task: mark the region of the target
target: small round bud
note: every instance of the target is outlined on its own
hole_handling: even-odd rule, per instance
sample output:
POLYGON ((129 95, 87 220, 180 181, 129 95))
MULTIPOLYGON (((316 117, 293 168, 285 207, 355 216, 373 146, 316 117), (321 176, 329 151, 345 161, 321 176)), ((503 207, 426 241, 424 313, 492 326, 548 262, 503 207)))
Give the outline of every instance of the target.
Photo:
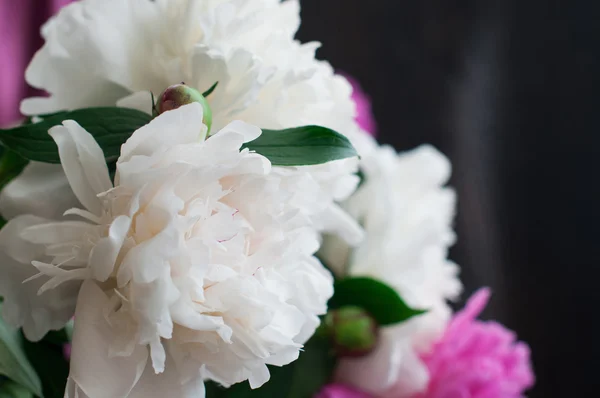
POLYGON ((336 353, 340 356, 346 356, 355 357, 367 355, 375 348, 378 338, 378 326, 374 319, 365 311, 361 308, 352 306, 347 306, 332 311, 327 314, 325 321, 325 328, 333 343, 336 353))
POLYGON ((197 90, 182 83, 180 84, 172 85, 163 91, 158 98, 155 108, 156 114, 161 114, 168 111, 176 109, 184 105, 196 102, 201 104, 204 111, 203 118, 203 122, 207 127, 209 132, 212 124, 212 113, 209 105, 205 97, 197 90))

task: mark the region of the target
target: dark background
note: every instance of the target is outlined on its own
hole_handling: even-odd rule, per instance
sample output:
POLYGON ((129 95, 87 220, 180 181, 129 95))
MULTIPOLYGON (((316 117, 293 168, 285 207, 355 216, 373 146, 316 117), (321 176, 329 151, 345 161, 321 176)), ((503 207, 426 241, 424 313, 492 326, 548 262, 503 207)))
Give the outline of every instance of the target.
POLYGON ((404 151, 429 141, 450 157, 454 167, 452 182, 460 197, 456 226, 460 240, 450 254, 462 267, 466 289, 464 298, 481 285, 492 286, 495 295, 484 317, 499 319, 531 345, 538 385, 527 395, 531 398, 600 396, 600 346, 596 343, 600 329, 595 319, 600 311, 599 257, 600 198, 597 159, 599 154, 597 97, 600 69, 600 8, 595 1, 439 0, 302 0, 303 26, 298 37, 304 41, 317 40, 324 44, 318 55, 329 60, 335 67, 356 77, 372 98, 381 141, 404 151))

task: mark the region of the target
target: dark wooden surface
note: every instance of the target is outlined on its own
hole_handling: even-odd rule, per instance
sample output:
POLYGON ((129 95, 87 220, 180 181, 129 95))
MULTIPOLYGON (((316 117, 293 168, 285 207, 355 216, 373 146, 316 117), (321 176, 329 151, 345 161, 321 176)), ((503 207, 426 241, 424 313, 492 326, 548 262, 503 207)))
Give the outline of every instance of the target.
POLYGON ((600 7, 591 1, 482 0, 478 1, 423 0, 419 1, 376 0, 302 0, 304 21, 299 37, 304 40, 318 40, 325 44, 319 55, 330 60, 335 67, 356 76, 373 99, 381 140, 403 150, 430 141, 450 157, 455 167, 452 183, 459 193, 457 228, 460 240, 450 255, 462 266, 467 295, 481 284, 494 288, 494 299, 484 316, 496 318, 517 331, 532 346, 538 383, 529 398, 597 396, 600 389, 600 328, 595 318, 600 314, 600 206, 598 90, 600 86, 600 7))

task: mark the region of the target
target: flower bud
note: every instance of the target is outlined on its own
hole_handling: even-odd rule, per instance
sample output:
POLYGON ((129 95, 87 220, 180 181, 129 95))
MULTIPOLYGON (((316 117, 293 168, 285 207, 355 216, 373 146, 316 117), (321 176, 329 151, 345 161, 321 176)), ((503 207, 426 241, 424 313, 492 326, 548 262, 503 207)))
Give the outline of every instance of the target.
POLYGON ((195 102, 200 103, 204 109, 203 122, 207 127, 209 132, 212 124, 212 113, 209 105, 205 97, 197 90, 182 83, 180 83, 169 87, 162 92, 158 99, 155 107, 155 111, 157 115, 180 107, 195 102))
POLYGON ((378 326, 374 319, 363 309, 355 306, 346 306, 329 312, 326 317, 324 327, 332 341, 336 352, 340 356, 347 356, 356 357, 366 355, 372 351, 377 343, 378 333, 378 326))

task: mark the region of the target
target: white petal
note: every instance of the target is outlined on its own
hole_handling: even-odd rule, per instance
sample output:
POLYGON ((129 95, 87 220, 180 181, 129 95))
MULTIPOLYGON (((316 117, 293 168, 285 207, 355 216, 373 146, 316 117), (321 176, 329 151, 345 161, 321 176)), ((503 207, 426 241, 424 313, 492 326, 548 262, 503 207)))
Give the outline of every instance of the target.
POLYGON ((103 315, 103 309, 109 305, 109 299, 103 291, 93 281, 85 281, 82 287, 77 304, 73 335, 69 382, 71 390, 75 386, 90 398, 107 397, 128 397, 132 389, 140 379, 148 361, 148 349, 143 346, 136 346, 131 356, 127 357, 109 357, 109 350, 114 337, 111 329, 103 315))
POLYGON ((203 87, 207 89, 212 86, 215 82, 219 82, 217 90, 223 89, 227 79, 227 63, 225 57, 217 51, 211 51, 209 47, 205 45, 198 44, 194 48, 191 55, 192 73, 192 81, 196 87, 203 87))
MULTIPOLYGON (((102 106, 113 106, 116 100, 126 95, 127 91, 120 81, 110 78, 114 75, 128 76, 127 68, 116 67, 114 63, 120 61, 125 54, 122 46, 129 41, 116 39, 114 35, 119 30, 115 24, 103 25, 99 23, 107 21, 106 15, 101 18, 94 18, 93 14, 97 15, 98 3, 93 1, 83 3, 75 2, 65 7, 43 26, 42 34, 47 41, 46 45, 35 54, 25 73, 26 80, 32 86, 53 94, 49 97, 37 97, 24 100, 21 105, 22 113, 30 115, 36 115, 85 107, 102 106), (102 69, 109 70, 109 76, 98 72, 102 69)), ((130 2, 121 2, 122 6, 115 12, 116 3, 111 4, 110 11, 114 11, 117 17, 125 18, 132 15, 126 12, 130 2)))
POLYGON ((329 234, 323 234, 323 242, 318 253, 319 258, 323 260, 327 265, 328 267, 336 276, 341 277, 345 275, 348 262, 352 253, 352 249, 347 242, 342 239, 337 235, 329 234))
POLYGON ((59 286, 69 281, 73 281, 74 280, 78 282, 89 278, 90 274, 89 269, 85 268, 75 268, 66 270, 58 266, 51 264, 37 261, 33 261, 32 265, 41 273, 28 279, 23 283, 28 283, 33 280, 39 279, 43 276, 47 276, 51 278, 41 286, 38 291, 37 294, 41 296, 47 291, 54 290, 59 286))
POLYGON ((267 364, 281 367, 289 364, 294 361, 298 359, 300 351, 297 347, 291 347, 281 351, 271 356, 267 364))
POLYGON ((123 260, 119 269, 117 276, 118 285, 122 287, 133 279, 137 282, 142 283, 149 283, 155 280, 164 272, 165 268, 169 269, 169 259, 177 254, 177 247, 179 240, 179 236, 176 227, 172 225, 168 225, 159 233, 150 239, 139 244, 129 251, 123 260))
POLYGON ((91 398, 81 390, 81 388, 77 385, 73 379, 69 377, 67 380, 67 385, 66 383, 64 398, 91 398))
POLYGON ((45 218, 54 219, 60 218, 67 209, 80 205, 68 182, 61 165, 34 162, 30 162, 19 176, 12 180, 0 193, 0 212, 5 219, 10 219, 23 214, 30 214, 45 218))
POLYGON ((0 232, 0 290, 0 296, 4 296, 3 313, 3 318, 9 323, 17 327, 22 327, 27 338, 34 341, 40 340, 49 330, 58 330, 64 326, 73 315, 80 282, 72 281, 65 283, 58 288, 39 295, 37 293, 41 286, 49 280, 45 275, 23 284, 26 279, 38 274, 38 270, 30 263, 37 259, 44 259, 45 246, 32 243, 21 238, 21 233, 24 229, 40 223, 45 223, 49 221, 33 216, 20 216, 10 221, 0 232))
POLYGON ((169 357, 166 364, 165 372, 160 374, 155 374, 151 364, 148 364, 141 378, 133 390, 126 398, 163 398, 167 397, 180 398, 205 398, 205 390, 204 383, 200 375, 185 383, 182 382, 178 374, 175 362, 169 357))
POLYGON ((154 119, 147 125, 140 128, 123 144, 118 164, 125 162, 136 156, 150 156, 156 152, 163 151, 167 148, 179 144, 187 144, 200 142, 206 131, 206 126, 202 125, 203 114, 203 110, 201 105, 197 103, 192 103, 171 111, 166 112, 154 119))
POLYGON ((146 113, 152 115, 153 102, 151 93, 148 91, 141 91, 132 94, 117 101, 116 105, 119 107, 135 109, 146 113))
POLYGON ((111 225, 109 229, 108 236, 99 240, 91 252, 89 261, 89 265, 92 269, 93 275, 95 279, 102 282, 106 281, 113 272, 116 260, 131 225, 132 219, 123 215, 116 218, 111 225))
POLYGON ((63 126, 56 126, 50 129, 49 133, 55 141, 58 147, 62 165, 73 191, 82 204, 94 214, 99 215, 102 211, 102 204, 97 195, 112 188, 112 183, 109 177, 108 168, 104 159, 104 154, 95 139, 76 122, 67 120, 63 122, 63 126))
POLYGON ((182 299, 180 302, 174 305, 171 310, 171 314, 174 322, 184 327, 192 330, 215 331, 226 341, 230 339, 232 334, 231 328, 224 324, 223 319, 217 316, 212 316, 200 314, 194 311, 190 304, 187 305, 182 299))
POLYGON ((81 239, 81 237, 93 230, 93 225, 87 222, 75 221, 67 221, 63 222, 53 222, 34 225, 26 228, 21 232, 21 236, 26 240, 33 243, 47 245, 75 241, 81 239))
POLYGON ((418 356, 416 352, 412 350, 407 350, 402 361, 397 382, 382 396, 392 398, 401 397, 411 397, 418 393, 423 392, 427 387, 430 378, 429 371, 427 367, 418 356))
POLYGON ((388 328, 381 331, 379 343, 375 350, 367 356, 358 358, 344 358, 339 361, 335 373, 335 380, 342 383, 356 387, 368 393, 377 395, 387 390, 398 382, 403 362, 406 360, 405 353, 413 349, 410 346, 410 339, 403 335, 398 333, 394 328, 388 328))
POLYGON ((338 235, 347 243, 352 246, 359 244, 364 238, 364 232, 358 222, 336 204, 331 203, 325 211, 315 216, 314 220, 320 230, 338 235))
POLYGON ((262 133, 261 129, 253 125, 246 123, 242 121, 237 120, 232 122, 223 128, 219 133, 232 132, 241 135, 242 143, 250 142, 258 138, 262 133))
POLYGON ((256 368, 253 372, 249 378, 249 383, 251 388, 254 389, 261 387, 264 384, 270 379, 270 374, 268 369, 266 365, 263 365, 256 368))
POLYGON ((403 154, 405 162, 411 162, 414 170, 418 170, 422 172, 419 176, 421 184, 431 186, 440 186, 446 183, 450 177, 451 171, 451 164, 448 158, 440 152, 435 147, 425 144, 427 145, 422 145, 412 151, 403 154))

